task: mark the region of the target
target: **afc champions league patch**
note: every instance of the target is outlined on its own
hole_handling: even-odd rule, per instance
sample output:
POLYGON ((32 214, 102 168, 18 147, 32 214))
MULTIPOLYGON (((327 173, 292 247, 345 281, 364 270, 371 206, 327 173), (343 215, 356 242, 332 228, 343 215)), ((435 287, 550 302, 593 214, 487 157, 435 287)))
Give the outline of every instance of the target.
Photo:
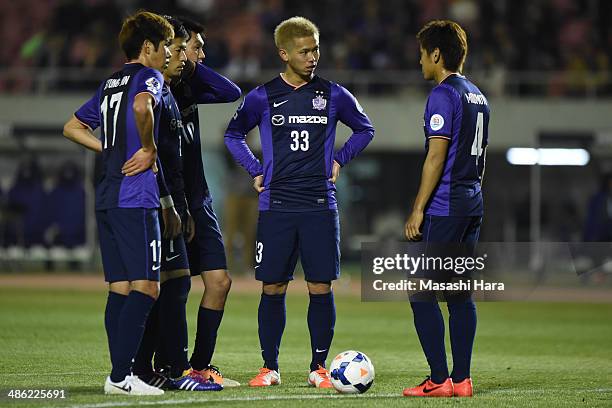
POLYGON ((161 88, 161 84, 157 78, 155 77, 151 77, 145 81, 146 87, 147 85, 147 90, 154 94, 155 95, 159 92, 161 88))
POLYGON ((444 118, 439 114, 435 114, 431 116, 430 121, 430 128, 434 131, 440 130, 444 125, 444 118))
POLYGON ((316 95, 312 100, 312 105, 313 109, 318 110, 325 110, 327 103, 327 101, 323 96, 321 91, 316 91, 316 95))

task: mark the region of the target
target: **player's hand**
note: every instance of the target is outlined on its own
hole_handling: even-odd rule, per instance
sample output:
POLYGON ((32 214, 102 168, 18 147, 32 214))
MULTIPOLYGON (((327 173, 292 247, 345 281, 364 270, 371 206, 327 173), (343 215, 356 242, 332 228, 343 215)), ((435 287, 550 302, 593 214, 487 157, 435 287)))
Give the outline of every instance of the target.
POLYGON ((162 234, 163 238, 168 239, 174 239, 181 233, 182 229, 181 220, 179 215, 174 207, 169 207, 162 210, 162 215, 164 226, 164 230, 162 234))
POLYGON ((413 210, 405 224, 405 236, 408 240, 413 241, 419 241, 422 237, 420 230, 420 228, 423 222, 424 216, 423 211, 413 210))
POLYGON ((187 209, 187 216, 186 223, 183 224, 183 233, 187 243, 191 242, 193 239, 195 235, 195 223, 193 218, 189 211, 187 209))
POLYGON ((253 181, 253 187, 258 193, 262 193, 265 189, 265 187, 263 185, 263 179, 264 181, 263 175, 259 175, 261 176, 256 176, 253 181))
POLYGON ((327 180, 332 181, 330 182, 335 183, 340 173, 340 169, 341 167, 339 163, 334 160, 332 170, 332 177, 327 180))
POLYGON ((128 161, 126 161, 122 168, 122 173, 127 176, 133 176, 143 172, 149 169, 156 169, 155 163, 157 158, 157 154, 156 150, 140 148, 128 161))
POLYGON ((185 65, 181 73, 180 78, 182 80, 186 80, 192 77, 193 74, 195 70, 195 63, 188 59, 185 61, 185 65))

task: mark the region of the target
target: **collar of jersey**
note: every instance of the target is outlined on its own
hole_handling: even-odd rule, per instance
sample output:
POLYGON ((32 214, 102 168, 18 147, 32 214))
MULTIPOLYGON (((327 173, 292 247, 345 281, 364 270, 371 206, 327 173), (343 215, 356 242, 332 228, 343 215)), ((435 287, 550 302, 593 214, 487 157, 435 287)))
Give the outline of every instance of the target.
POLYGON ((280 73, 279 75, 282 81, 289 86, 294 90, 296 90, 305 86, 306 85, 310 84, 316 77, 316 75, 313 76, 310 81, 307 82, 301 85, 297 86, 294 85, 289 82, 284 78, 283 73, 280 73))

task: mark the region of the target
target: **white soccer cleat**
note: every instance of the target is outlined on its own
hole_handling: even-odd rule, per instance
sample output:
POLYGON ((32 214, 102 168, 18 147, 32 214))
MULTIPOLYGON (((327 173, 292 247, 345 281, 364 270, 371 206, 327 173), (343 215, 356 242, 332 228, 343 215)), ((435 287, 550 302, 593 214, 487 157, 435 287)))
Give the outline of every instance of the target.
POLYGON ((111 381, 110 377, 107 377, 105 382, 104 389, 105 394, 126 395, 151 396, 163 395, 165 393, 162 389, 154 387, 145 383, 136 376, 132 375, 127 375, 123 381, 115 383, 111 381))

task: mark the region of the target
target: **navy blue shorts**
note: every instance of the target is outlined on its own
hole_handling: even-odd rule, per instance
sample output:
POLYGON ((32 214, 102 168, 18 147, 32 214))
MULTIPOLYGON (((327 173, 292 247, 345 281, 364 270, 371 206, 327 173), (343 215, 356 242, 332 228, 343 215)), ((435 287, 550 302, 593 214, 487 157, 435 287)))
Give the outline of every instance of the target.
POLYGON ((338 212, 334 210, 325 211, 293 212, 259 211, 255 257, 256 279, 267 283, 275 283, 293 280, 293 274, 299 254, 304 272, 306 281, 317 282, 328 282, 339 278, 340 270, 340 230, 338 212))
POLYGON ((161 264, 161 240, 157 209, 133 208, 115 208, 104 210, 96 210, 96 216, 102 260, 106 281, 110 283, 114 282, 143 280, 158 281, 161 264))
POLYGON ((227 269, 227 264, 223 239, 217 218, 212 207, 212 203, 206 203, 203 207, 197 210, 192 210, 191 214, 195 223, 195 235, 192 241, 187 244, 187 249, 190 267, 192 276, 200 275, 202 272, 221 269, 227 269))
POLYGON ((423 241, 427 242, 476 244, 478 242, 482 217, 480 216, 441 216, 425 215, 422 229, 423 241))
MULTIPOLYGON (((175 239, 166 239, 162 237, 162 248, 161 271, 172 271, 189 269, 189 264, 186 246, 183 234, 179 234, 175 239)), ((176 209, 181 216, 182 222, 186 222, 185 214, 185 210, 176 209)), ((163 231, 164 227, 163 218, 160 213, 159 219, 161 231, 163 231)))

